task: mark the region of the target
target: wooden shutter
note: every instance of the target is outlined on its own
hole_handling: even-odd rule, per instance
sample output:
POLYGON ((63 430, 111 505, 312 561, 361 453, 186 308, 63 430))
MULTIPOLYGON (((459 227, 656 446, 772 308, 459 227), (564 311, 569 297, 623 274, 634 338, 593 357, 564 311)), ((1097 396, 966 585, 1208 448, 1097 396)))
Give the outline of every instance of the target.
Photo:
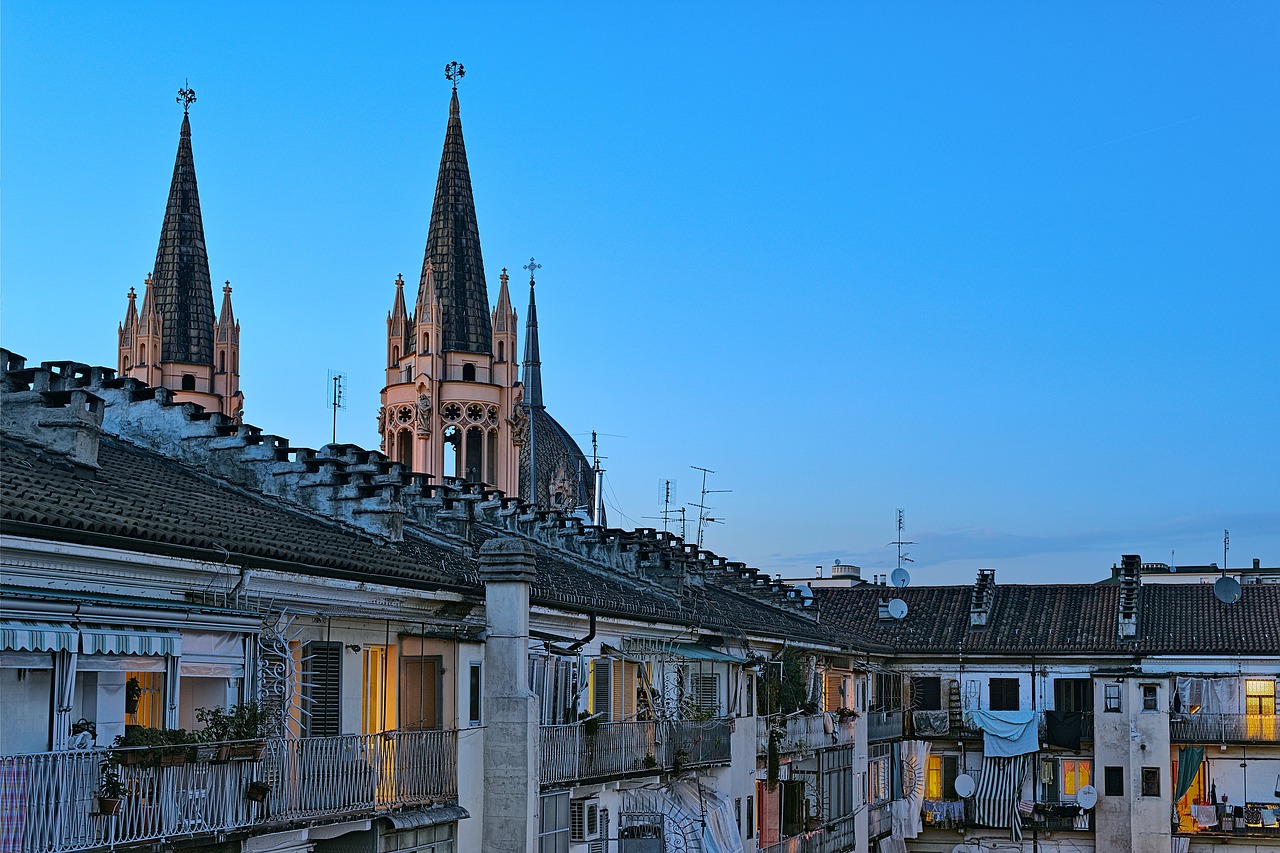
POLYGON ((302 734, 306 737, 331 737, 341 734, 340 718, 341 702, 341 669, 342 643, 314 641, 306 644, 303 653, 303 707, 302 734))

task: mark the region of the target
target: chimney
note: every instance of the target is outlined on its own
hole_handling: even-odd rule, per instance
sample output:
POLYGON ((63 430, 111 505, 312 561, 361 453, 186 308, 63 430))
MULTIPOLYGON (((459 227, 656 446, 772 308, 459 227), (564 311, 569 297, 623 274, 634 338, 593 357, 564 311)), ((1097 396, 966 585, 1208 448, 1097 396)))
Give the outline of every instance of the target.
POLYGON ((1253 570, 1258 571, 1261 567, 1260 562, 1260 558, 1253 558, 1252 563, 1253 570))
POLYGON ((1123 555, 1121 560, 1120 581, 1120 592, 1118 628, 1120 639, 1134 639, 1137 635, 1137 627, 1140 604, 1141 582, 1141 557, 1137 555, 1123 555))
POLYGON ((98 470, 97 456, 104 410, 104 400, 82 387, 88 384, 89 368, 81 364, 48 362, 37 368, 26 368, 24 358, 6 350, 0 350, 0 384, 4 398, 0 410, 0 429, 66 457, 77 470, 98 470))
POLYGON ((995 570, 991 568, 981 568, 978 572, 970 608, 970 627, 983 627, 987 625, 994 597, 995 577, 995 570))
POLYGON ((531 584, 536 577, 535 550, 531 543, 515 537, 493 537, 482 544, 479 555, 479 575, 484 584, 487 634, 483 672, 486 724, 483 765, 485 782, 481 850, 487 853, 536 849, 539 787, 538 751, 539 715, 536 695, 528 688, 529 598, 531 584))

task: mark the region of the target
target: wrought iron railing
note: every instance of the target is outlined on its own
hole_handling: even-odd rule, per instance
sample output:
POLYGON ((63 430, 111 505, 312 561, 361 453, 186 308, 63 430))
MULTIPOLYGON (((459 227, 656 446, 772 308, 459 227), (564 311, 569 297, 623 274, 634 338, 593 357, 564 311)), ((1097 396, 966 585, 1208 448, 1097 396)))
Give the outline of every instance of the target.
POLYGON ((1177 743, 1280 743, 1280 716, 1252 714, 1198 714, 1174 714, 1170 722, 1170 739, 1177 743))
POLYGON ((729 762, 731 755, 731 721, 723 718, 704 721, 679 721, 585 722, 542 726, 540 734, 540 777, 542 784, 621 776, 634 773, 674 771, 705 764, 729 762))
POLYGON ((904 710, 891 710, 889 711, 869 711, 867 715, 868 741, 876 741, 893 739, 904 737, 904 710))
POLYGON ((856 842, 856 830, 858 815, 852 814, 817 826, 809 831, 760 848, 760 853, 842 853, 853 849, 856 842))
POLYGON ((453 731, 417 731, 318 738, 268 740, 256 752, 249 744, 242 760, 217 760, 217 744, 190 748, 78 750, 0 757, 0 802, 4 802, 5 819, 0 829, 0 849, 40 853, 56 853, 205 835, 319 818, 377 813, 402 807, 457 801, 457 733, 453 731), (125 792, 116 812, 99 797, 103 761, 111 761, 125 792))
MULTIPOLYGON (((912 732, 914 736, 924 738, 945 737, 949 739, 981 739, 984 733, 980 728, 966 724, 946 710, 915 710, 911 712, 912 718, 912 732)), ((1080 736, 1083 741, 1092 741, 1094 736, 1094 715, 1090 712, 1082 712, 1080 736)), ((1042 740, 1047 735, 1046 711, 1036 711, 1038 733, 1042 740)))
POLYGON ((826 717, 831 722, 824 722, 824 714, 810 716, 778 717, 757 717, 757 754, 763 755, 767 754, 770 731, 775 728, 779 730, 778 749, 780 754, 786 754, 810 752, 824 747, 848 745, 853 742, 855 724, 853 718, 826 717))
POLYGON ((888 835, 892 830, 892 800, 872 805, 868 809, 868 830, 869 836, 872 840, 888 835))

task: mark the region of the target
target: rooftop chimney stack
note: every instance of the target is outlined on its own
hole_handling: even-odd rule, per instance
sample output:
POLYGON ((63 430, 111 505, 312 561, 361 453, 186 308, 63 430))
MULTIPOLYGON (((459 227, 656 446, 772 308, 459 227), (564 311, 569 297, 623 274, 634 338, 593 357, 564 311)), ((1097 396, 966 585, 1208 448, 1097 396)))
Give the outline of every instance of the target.
POLYGON ((988 620, 994 597, 995 575, 995 570, 990 568, 984 568, 978 570, 970 611, 970 621, 971 627, 984 627, 988 624, 988 620))
POLYGON ((1134 639, 1137 635, 1137 627, 1140 604, 1141 582, 1141 557, 1137 555, 1122 555, 1121 564, 1119 614, 1118 628, 1120 639, 1134 639))

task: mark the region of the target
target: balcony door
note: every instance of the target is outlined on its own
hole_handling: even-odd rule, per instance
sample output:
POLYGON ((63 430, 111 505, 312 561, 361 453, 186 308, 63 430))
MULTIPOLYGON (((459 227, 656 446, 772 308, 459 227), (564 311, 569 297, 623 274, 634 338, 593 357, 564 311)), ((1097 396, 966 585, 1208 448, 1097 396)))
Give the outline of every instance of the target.
POLYGON ((443 662, 441 656, 405 656, 401 661, 400 698, 400 728, 416 730, 441 729, 443 725, 443 662))

